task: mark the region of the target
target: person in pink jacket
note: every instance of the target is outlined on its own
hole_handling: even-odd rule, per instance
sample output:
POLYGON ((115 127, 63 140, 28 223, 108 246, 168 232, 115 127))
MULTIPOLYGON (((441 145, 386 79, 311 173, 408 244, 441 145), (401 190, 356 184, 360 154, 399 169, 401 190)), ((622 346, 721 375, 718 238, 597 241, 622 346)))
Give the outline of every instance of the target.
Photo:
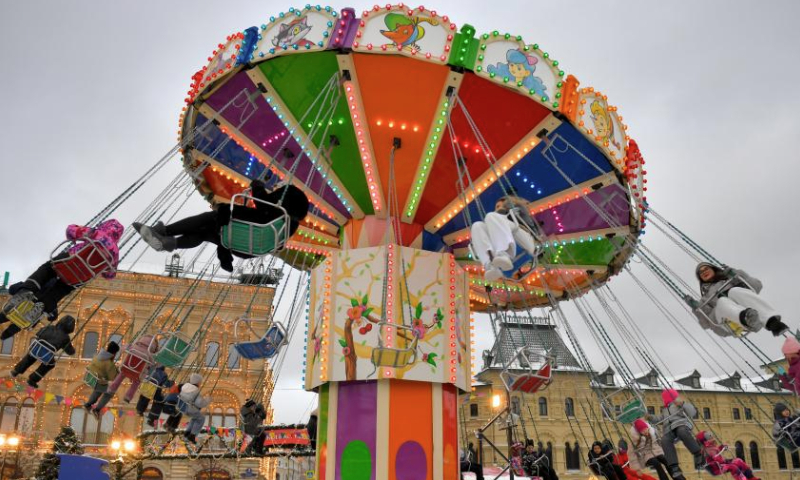
POLYGON ((695 437, 701 446, 703 454, 705 458, 705 469, 714 476, 718 476, 729 472, 735 480, 761 480, 752 473, 753 472, 749 465, 743 460, 739 458, 728 459, 722 455, 722 451, 726 446, 718 443, 715 437, 711 432, 701 431, 695 437))
POLYGON ((125 349, 125 353, 120 370, 116 377, 109 385, 107 390, 94 405, 90 410, 94 414, 98 416, 100 412, 109 402, 117 392, 125 378, 129 378, 131 383, 123 398, 123 402, 130 403, 137 392, 142 379, 148 367, 154 364, 154 354, 158 352, 159 347, 154 335, 141 335, 134 343, 125 349))
MULTIPOLYGON (((49 322, 58 317, 57 307, 59 302, 77 288, 60 279, 53 267, 52 260, 63 259, 78 252, 86 243, 85 239, 90 239, 99 243, 107 250, 111 257, 112 266, 101 273, 103 277, 110 280, 115 277, 119 259, 119 250, 118 243, 124 231, 124 227, 116 220, 112 219, 101 223, 96 227, 88 227, 76 225, 68 225, 66 232, 67 240, 76 241, 75 245, 43 264, 23 282, 13 285, 8 289, 13 298, 8 301, 0 314, 0 324, 8 321, 6 314, 14 307, 24 300, 34 301, 39 312, 46 314, 49 322)), ((11 324, 0 335, 0 340, 4 340, 13 336, 21 330, 17 325, 11 324)))
POLYGON ((778 372, 778 376, 783 387, 800 395, 800 342, 793 337, 787 337, 782 347, 782 351, 788 363, 788 373, 783 367, 779 367, 778 372))

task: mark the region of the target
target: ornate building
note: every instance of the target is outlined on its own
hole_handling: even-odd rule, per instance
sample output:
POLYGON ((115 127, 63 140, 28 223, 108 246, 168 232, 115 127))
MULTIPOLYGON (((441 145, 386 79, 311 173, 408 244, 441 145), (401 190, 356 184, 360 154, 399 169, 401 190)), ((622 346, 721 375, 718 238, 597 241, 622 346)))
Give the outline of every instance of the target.
MULTIPOLYGON (((619 377, 610 368, 595 377, 594 384, 589 383, 593 375, 581 368, 561 338, 555 326, 547 318, 524 318, 509 316, 499 325, 498 336, 491 350, 484 352, 484 366, 476 375, 477 382, 472 392, 461 396, 461 445, 471 441, 478 447, 475 431, 484 426, 510 402, 511 410, 519 416, 516 427, 512 429, 515 441, 529 438, 541 443, 549 452, 556 470, 562 477, 583 478, 590 474, 586 465, 587 448, 596 439, 611 438, 615 444, 621 439, 628 439, 628 427, 611 421, 601 412, 599 397, 610 395, 621 388, 619 377), (514 394, 507 397, 500 374, 522 344, 549 351, 557 358, 552 382, 547 389, 528 395, 514 394)), ((800 470, 800 455, 776 447, 771 438, 773 404, 778 401, 798 407, 797 397, 782 389, 774 377, 747 378, 737 372, 717 378, 703 378, 696 370, 672 377, 669 382, 697 407, 696 430, 711 430, 730 446, 732 454, 744 459, 756 470, 755 475, 764 480, 788 479, 800 470)), ((507 451, 508 435, 503 422, 497 422, 485 432, 488 442, 483 442, 482 455, 485 468, 501 465, 502 459, 487 443, 494 443, 501 451, 507 451)), ((655 371, 635 375, 649 413, 658 413, 661 406, 661 385, 655 371)), ((694 470, 691 455, 680 443, 678 447, 681 464, 688 477, 699 478, 700 474, 694 470)))
MULTIPOLYGON (((48 450, 61 425, 72 425, 90 455, 108 458, 114 456, 109 446, 112 439, 131 439, 142 431, 143 419, 135 415, 136 396, 131 404, 123 403, 122 397, 129 384, 127 379, 99 421, 81 407, 91 389, 83 383, 84 371, 93 356, 112 339, 125 344, 138 335, 148 323, 147 333, 172 330, 180 324, 180 331, 196 338, 197 346, 183 365, 191 366, 205 377, 203 393, 212 395, 212 402, 207 411, 206 425, 225 428, 237 426, 239 408, 259 384, 256 398, 269 399, 273 385, 271 371, 267 371, 262 382, 257 381, 268 364, 262 361, 249 361, 239 358, 232 346, 235 341, 235 322, 250 308, 248 317, 265 320, 271 308, 274 279, 267 276, 241 278, 241 284, 199 281, 187 300, 182 299, 196 281, 191 278, 178 278, 174 269, 169 276, 120 272, 114 281, 96 280, 81 290, 68 305, 62 305, 62 314, 70 314, 78 318, 78 328, 73 340, 77 355, 62 357, 36 391, 26 388, 25 380, 34 367, 18 378, 16 385, 7 380, 0 385, 0 433, 21 436, 21 447, 14 460, 48 450), (163 307, 149 323, 157 306, 166 299, 163 307)), ((187 479, 274 478, 274 461, 253 459, 204 461, 178 460, 144 461, 144 478, 187 479)), ((23 332, 3 343, 0 349, 0 369, 6 373, 27 351, 34 330, 23 332)), ((239 328, 239 340, 252 339, 253 335, 247 328, 239 328)), ((23 473, 31 476, 30 467, 31 461, 19 461, 23 473)), ((267 326, 255 323, 254 330, 263 332, 267 326)), ((274 414, 267 402, 268 423, 274 414)), ((177 374, 168 369, 171 379, 177 374)))

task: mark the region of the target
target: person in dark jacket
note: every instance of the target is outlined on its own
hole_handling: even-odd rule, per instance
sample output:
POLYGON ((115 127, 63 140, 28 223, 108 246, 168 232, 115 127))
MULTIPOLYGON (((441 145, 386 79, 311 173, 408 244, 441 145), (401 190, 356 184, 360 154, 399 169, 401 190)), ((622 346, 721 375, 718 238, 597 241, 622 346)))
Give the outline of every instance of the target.
POLYGON ((620 466, 616 465, 613 461, 613 450, 608 442, 595 441, 590 449, 588 457, 590 470, 595 474, 604 476, 609 480, 628 480, 620 466))
MULTIPOLYGON (((76 322, 74 317, 65 314, 56 324, 47 326, 39 330, 36 335, 39 340, 46 342, 54 348, 54 354, 62 350, 68 355, 75 355, 75 349, 71 342, 70 336, 75 330, 76 322)), ((44 378, 56 365, 56 359, 54 355, 49 362, 40 364, 38 368, 28 377, 27 384, 34 388, 38 388, 38 382, 44 378)), ((23 373, 38 360, 32 356, 30 351, 14 366, 10 373, 11 377, 15 378, 23 373)))
POLYGON ((477 454, 473 443, 469 442, 467 450, 460 450, 459 461, 460 459, 460 469, 462 473, 461 477, 463 480, 463 472, 469 472, 476 474, 476 480, 484 480, 483 467, 478 461, 477 454))
POLYGON ((169 392, 164 398, 163 403, 154 403, 153 407, 148 415, 148 425, 155 426, 155 422, 159 417, 163 413, 168 415, 165 425, 165 429, 172 433, 176 432, 180 424, 182 418, 182 414, 177 408, 177 404, 183 384, 178 384, 170 387, 169 392))
POLYGON ((550 460, 547 452, 540 443, 537 449, 532 439, 527 439, 524 453, 523 454, 523 467, 527 475, 533 477, 540 477, 544 480, 560 480, 557 474, 550 464, 550 460))
POLYGON ((800 446, 800 422, 798 419, 800 412, 792 412, 786 404, 778 402, 774 406, 774 423, 772 432, 773 438, 781 446, 786 449, 792 450, 800 446))
POLYGON ((315 408, 311 413, 308 421, 306 427, 309 436, 310 442, 312 449, 316 450, 316 443, 318 423, 318 408, 315 408))
MULTIPOLYGON (((170 387, 173 382, 169 379, 167 374, 163 365, 156 365, 151 366, 145 378, 144 382, 154 384, 157 386, 152 399, 154 407, 156 403, 163 403, 164 399, 163 390, 164 387, 170 387)), ((151 398, 140 394, 137 402, 136 409, 137 414, 143 417, 150 403, 151 398)), ((153 426, 150 423, 148 419, 148 425, 153 426)))
MULTIPOLYGON (((280 209, 255 201, 255 208, 240 206, 233 207, 229 204, 220 204, 216 210, 185 218, 169 225, 165 225, 160 222, 151 227, 136 223, 132 225, 150 246, 158 251, 172 251, 176 249, 187 249, 196 247, 207 241, 217 245, 217 255, 222 268, 230 272, 233 268, 233 255, 242 258, 253 258, 242 252, 232 252, 221 245, 220 231, 222 227, 230 222, 231 218, 259 224, 266 224, 280 217, 283 213, 280 209)), ((307 214, 310 205, 307 196, 295 185, 285 185, 268 192, 263 181, 253 180, 250 187, 253 198, 282 206, 290 217, 289 237, 295 232, 307 214)))
POLYGON ((242 422, 242 428, 244 433, 252 437, 252 439, 246 448, 247 453, 253 452, 258 453, 263 453, 263 440, 259 445, 258 439, 263 429, 262 425, 267 415, 266 409, 262 403, 256 402, 252 399, 248 399, 240 410, 240 415, 242 422))

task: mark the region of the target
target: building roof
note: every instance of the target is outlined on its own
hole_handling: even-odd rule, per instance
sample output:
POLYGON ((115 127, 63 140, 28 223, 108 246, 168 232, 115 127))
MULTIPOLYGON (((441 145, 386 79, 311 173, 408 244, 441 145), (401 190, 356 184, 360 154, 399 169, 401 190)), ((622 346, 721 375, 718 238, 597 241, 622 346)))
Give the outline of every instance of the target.
POLYGON ((581 369, 580 365, 562 339, 556 329, 556 325, 548 317, 536 317, 511 314, 505 314, 499 317, 499 330, 493 346, 490 350, 484 352, 484 369, 491 368, 502 368, 512 361, 518 350, 523 346, 528 347, 535 351, 547 352, 556 358, 556 369, 581 369))

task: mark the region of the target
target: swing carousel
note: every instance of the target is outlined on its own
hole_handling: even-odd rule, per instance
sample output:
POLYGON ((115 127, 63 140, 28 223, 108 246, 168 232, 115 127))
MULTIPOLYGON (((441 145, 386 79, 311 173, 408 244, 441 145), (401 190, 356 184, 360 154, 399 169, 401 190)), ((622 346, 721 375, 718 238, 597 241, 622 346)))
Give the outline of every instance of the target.
MULTIPOLYGON (((147 458, 274 456, 316 456, 316 478, 400 479, 457 478, 459 439, 467 440, 458 418, 458 394, 470 391, 473 375, 474 313, 488 319, 496 336, 514 318, 546 318, 564 331, 578 371, 597 372, 572 326, 579 320, 618 379, 613 388, 594 377, 590 384, 598 403, 584 411, 589 422, 602 417, 618 430, 647 415, 644 390, 631 364, 655 373, 659 387, 672 388, 674 376, 610 286, 610 278, 624 274, 698 353, 707 349, 695 328, 704 318, 721 339, 706 333, 718 349, 737 341, 733 364, 749 366, 752 386, 764 379, 753 363, 769 364, 772 358, 750 339, 748 326, 707 313, 704 308, 718 297, 700 298, 681 271, 640 241, 646 221, 694 262, 725 265, 647 204, 644 161, 615 106, 599 91, 582 86, 546 48, 508 32, 482 33, 429 9, 398 4, 361 11, 309 5, 278 14, 223 40, 208 58, 208 64, 193 75, 180 121, 178 144, 87 224, 93 226, 108 218, 177 155, 184 168, 134 221, 147 224, 174 219, 193 189, 214 205, 232 204, 231 220, 220 228, 219 244, 241 257, 228 280, 230 286, 248 271, 286 271, 270 306, 257 306, 258 287, 244 316, 234 321, 235 349, 243 359, 268 361, 277 381, 291 339, 305 316, 304 388, 320 394, 316 450, 303 426, 271 426, 262 431, 257 452, 240 429, 206 430, 200 443, 178 441, 175 428, 146 430, 140 437, 147 458), (237 219, 234 212, 264 203, 250 189, 252 181, 263 181, 268 189, 292 184, 304 192, 312 206, 295 231, 283 200, 267 205, 278 213, 268 224, 237 219), (499 278, 473 240, 476 225, 494 212, 501 211, 516 242, 499 278), (658 291, 642 280, 642 269, 663 289, 658 291), (567 300, 577 313, 569 318, 561 307, 567 300), (529 249, 518 239, 519 232, 533 241, 529 249), (510 210, 498 210, 498 205, 514 200, 510 210)), ((185 382, 203 366, 191 357, 231 290, 222 286, 211 305, 195 306, 191 297, 219 272, 213 260, 200 271, 175 308, 161 312, 172 295, 168 293, 140 330, 122 332, 133 340, 122 356, 122 374, 150 399, 167 387, 151 374, 156 364, 169 368, 176 383, 185 382), (200 329, 185 332, 186 320, 195 309, 203 309, 200 329)), ((533 394, 547 387, 561 366, 552 350, 522 336, 502 363, 501 383, 509 396, 533 394)), ((111 267, 102 246, 88 240, 76 255, 53 256, 53 267, 62 280, 78 288, 111 267)), ((11 322, 29 329, 41 315, 29 300, 6 305, 11 322)), ((499 451, 513 475, 520 474, 512 434, 519 422, 506 409, 496 417, 509 427, 509 451, 499 451)), ((121 257, 136 260, 137 236, 129 230, 120 243, 121 257)), ((249 399, 268 402, 266 367, 253 386, 249 399)), ((42 340, 34 344, 36 357, 45 362, 61 354, 42 340)), ((174 410, 190 416, 197 406, 182 396, 174 402, 174 410)), ((224 369, 196 387, 212 392, 224 369)), ((725 371, 717 357, 701 356, 713 372, 725 371)), ((734 271, 724 288, 749 287, 734 271)), ((797 451, 792 435, 779 435, 781 448, 797 451)), ((97 385, 97 372, 88 369, 84 381, 97 385)))

